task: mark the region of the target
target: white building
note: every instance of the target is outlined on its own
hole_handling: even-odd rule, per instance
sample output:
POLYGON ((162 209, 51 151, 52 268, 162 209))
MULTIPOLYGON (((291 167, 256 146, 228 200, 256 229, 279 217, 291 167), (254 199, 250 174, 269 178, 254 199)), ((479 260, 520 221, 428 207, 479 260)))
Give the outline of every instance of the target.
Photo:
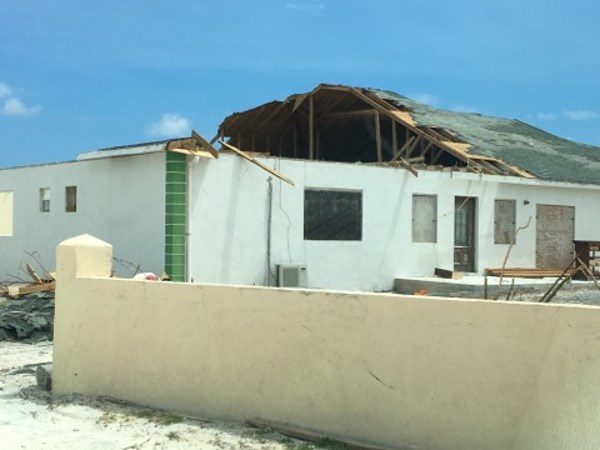
MULTIPOLYGON (((86 232, 114 244, 116 257, 139 265, 140 271, 169 272, 173 279, 212 283, 274 285, 284 281, 278 269, 289 267, 284 276, 304 275, 310 288, 388 291, 397 277, 432 276, 435 268, 481 273, 487 268, 501 266, 514 237, 508 267, 564 268, 573 258, 573 240, 600 240, 595 208, 600 202, 600 149, 560 139, 518 121, 436 110, 388 92, 322 85, 312 91, 225 118, 218 135, 268 167, 269 172, 225 148, 217 152, 201 137, 101 150, 81 155, 73 162, 0 170, 0 280, 16 273, 26 252, 36 252, 47 267, 53 267, 54 246, 67 237, 86 232)), ((115 270, 125 276, 129 270, 116 262, 115 270)))

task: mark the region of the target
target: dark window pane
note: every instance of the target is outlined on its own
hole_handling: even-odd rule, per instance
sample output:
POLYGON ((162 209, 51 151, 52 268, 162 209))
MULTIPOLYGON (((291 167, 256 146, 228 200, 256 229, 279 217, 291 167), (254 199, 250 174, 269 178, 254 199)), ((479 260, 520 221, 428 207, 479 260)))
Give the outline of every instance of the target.
POLYGON ((77 187, 75 186, 68 186, 65 188, 66 198, 66 212, 76 212, 77 210, 77 187))
POLYGON ((356 192, 308 189, 305 192, 304 226, 304 239, 309 240, 345 240, 360 241, 362 237, 362 192, 356 192))

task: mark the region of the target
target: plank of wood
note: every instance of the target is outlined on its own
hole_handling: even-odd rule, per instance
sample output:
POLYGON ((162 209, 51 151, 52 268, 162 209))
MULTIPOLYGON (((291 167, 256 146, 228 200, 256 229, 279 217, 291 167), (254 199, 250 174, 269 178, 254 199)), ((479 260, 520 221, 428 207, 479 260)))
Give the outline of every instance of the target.
POLYGON ((376 151, 377 161, 381 163, 383 159, 382 152, 381 129, 380 119, 380 115, 377 111, 374 118, 376 141, 376 151))
POLYGON ((394 116, 398 119, 409 124, 414 127, 417 125, 410 113, 406 111, 394 110, 396 111, 392 111, 393 116, 394 116))
POLYGON ((434 270, 434 274, 442 278, 451 279, 453 278, 453 272, 452 270, 448 270, 436 267, 434 270))
POLYGON ((192 150, 181 148, 173 148, 168 150, 168 151, 187 155, 192 156, 196 156, 208 159, 215 159, 215 158, 210 152, 202 150, 192 150))
POLYGON ((411 136, 408 140, 398 152, 398 154, 390 161, 394 161, 398 159, 405 151, 408 147, 412 145, 413 142, 416 138, 416 136, 411 136))
POLYGON ((8 294, 12 297, 17 297, 28 294, 36 292, 44 292, 51 291, 55 290, 56 281, 49 282, 51 283, 36 284, 25 286, 18 287, 16 286, 9 286, 9 290, 8 294))
POLYGON ((314 160, 314 101, 313 96, 310 96, 309 101, 309 160, 314 160))
POLYGON ((34 269, 31 265, 31 264, 27 262, 26 265, 26 269, 28 273, 36 284, 42 284, 42 280, 38 275, 34 269))
POLYGON ((322 115, 319 114, 320 120, 333 120, 346 119, 359 118, 370 117, 379 113, 374 109, 368 109, 366 110, 358 110, 350 111, 334 112, 322 115))
POLYGON ((292 113, 296 111, 298 108, 304 101, 308 96, 310 94, 301 94, 296 97, 294 105, 292 111, 292 113))
POLYGON ((219 157, 219 154, 217 150, 207 141, 199 134, 196 131, 192 130, 192 139, 194 139, 203 150, 207 151, 212 154, 215 159, 219 157))
POLYGON ((396 121, 392 120, 391 122, 392 136, 392 141, 393 159, 397 158, 398 152, 398 151, 397 128, 396 130, 397 125, 396 121))
MULTIPOLYGON (((545 269, 523 268, 508 268, 504 269, 498 268, 487 269, 488 274, 492 276, 499 276, 503 274, 503 276, 522 278, 535 278, 558 277, 563 273, 563 269, 545 269)), ((565 273, 574 273, 577 269, 570 269, 565 273)))
POLYGON ((407 169, 410 173, 416 177, 418 177, 418 173, 417 170, 412 167, 412 165, 405 160, 401 158, 397 161, 401 166, 402 166, 407 169))
POLYGON ((266 165, 260 161, 247 154, 247 153, 224 141, 219 141, 223 146, 232 151, 243 158, 253 163, 274 176, 291 185, 294 186, 294 182, 289 178, 266 165))

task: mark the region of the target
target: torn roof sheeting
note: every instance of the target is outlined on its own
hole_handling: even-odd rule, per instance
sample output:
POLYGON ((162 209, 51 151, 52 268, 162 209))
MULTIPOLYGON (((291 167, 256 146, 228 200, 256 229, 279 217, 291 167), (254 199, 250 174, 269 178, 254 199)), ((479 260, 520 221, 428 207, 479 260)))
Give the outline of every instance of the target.
POLYGON ((567 140, 553 135, 518 120, 487 116, 471 113, 463 113, 438 109, 418 102, 390 91, 384 91, 371 89, 372 93, 398 107, 402 106, 406 107, 417 124, 441 127, 455 131, 460 139, 472 145, 469 153, 493 157, 522 168, 539 178, 546 180, 590 184, 600 184, 600 148, 567 140))

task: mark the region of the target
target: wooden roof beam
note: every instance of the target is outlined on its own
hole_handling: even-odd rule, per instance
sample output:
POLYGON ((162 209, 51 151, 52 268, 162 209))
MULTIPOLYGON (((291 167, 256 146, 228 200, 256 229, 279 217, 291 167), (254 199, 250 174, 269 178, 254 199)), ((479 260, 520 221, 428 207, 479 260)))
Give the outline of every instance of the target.
POLYGON ((266 171, 272 175, 293 186, 294 186, 294 182, 289 178, 275 170, 258 160, 249 155, 245 152, 234 146, 229 144, 222 140, 219 141, 223 146, 232 151, 239 156, 256 165, 266 171))

